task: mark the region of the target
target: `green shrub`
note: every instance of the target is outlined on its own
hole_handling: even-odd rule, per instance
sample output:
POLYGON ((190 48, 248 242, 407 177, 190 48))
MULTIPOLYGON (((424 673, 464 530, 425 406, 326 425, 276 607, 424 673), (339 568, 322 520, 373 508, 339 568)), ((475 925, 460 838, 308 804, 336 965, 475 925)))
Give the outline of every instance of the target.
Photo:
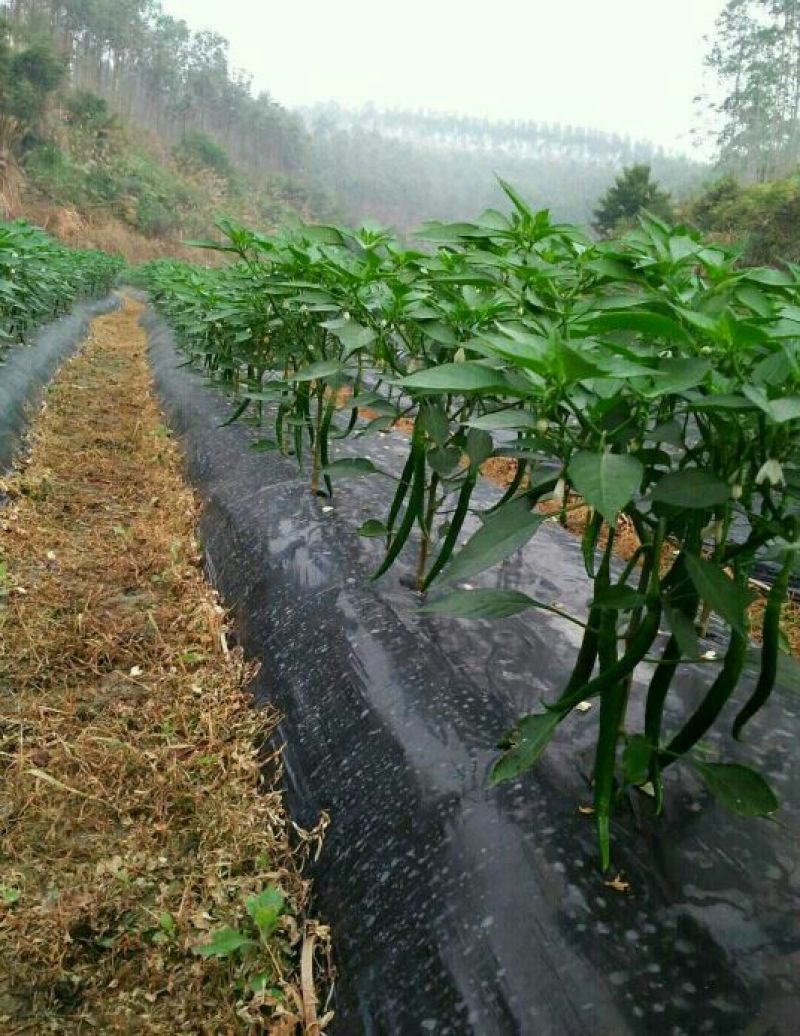
POLYGON ((170 209, 163 201, 158 198, 148 194, 139 198, 136 209, 136 228, 148 237, 165 237, 179 227, 179 221, 176 217, 174 210, 170 209))
POLYGON ((30 181, 56 204, 81 206, 86 200, 85 175, 83 170, 71 163, 54 143, 43 141, 35 144, 25 157, 24 167, 30 181))
POLYGON ((195 129, 184 133, 180 141, 174 149, 174 157, 178 163, 189 168, 198 168, 211 170, 224 178, 230 177, 233 170, 227 154, 223 148, 203 132, 195 129))
POLYGON ((740 185, 732 175, 723 177, 708 186, 703 193, 687 206, 684 213, 686 219, 700 229, 718 236, 729 242, 741 242, 743 261, 749 264, 776 264, 787 261, 800 262, 800 173, 790 178, 747 186, 740 185))
POLYGON ((65 109, 67 113, 67 120, 70 124, 83 129, 101 130, 106 128, 112 123, 114 118, 109 109, 106 100, 90 91, 78 91, 69 95, 65 101, 65 109))

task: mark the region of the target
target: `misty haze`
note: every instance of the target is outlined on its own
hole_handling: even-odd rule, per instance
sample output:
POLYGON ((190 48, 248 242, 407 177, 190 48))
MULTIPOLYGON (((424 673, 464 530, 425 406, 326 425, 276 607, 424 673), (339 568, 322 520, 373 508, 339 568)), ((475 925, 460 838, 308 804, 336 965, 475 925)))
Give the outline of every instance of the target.
POLYGON ((800 0, 542 0, 262 3, 208 0, 0 0, 0 1032, 338 1036, 795 1036, 800 1005, 800 755, 800 0))

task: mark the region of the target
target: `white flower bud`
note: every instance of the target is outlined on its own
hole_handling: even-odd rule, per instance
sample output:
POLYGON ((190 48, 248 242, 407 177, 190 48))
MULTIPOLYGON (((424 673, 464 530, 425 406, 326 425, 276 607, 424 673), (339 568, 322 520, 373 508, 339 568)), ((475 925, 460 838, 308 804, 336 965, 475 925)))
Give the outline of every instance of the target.
POLYGON ((721 542, 723 530, 723 524, 722 520, 713 520, 703 529, 701 534, 704 539, 713 539, 715 543, 721 542))
POLYGON ((735 501, 741 499, 743 491, 743 486, 739 483, 734 483, 731 487, 731 498, 735 501))
POLYGON ((342 315, 342 316, 345 321, 349 321, 351 318, 349 311, 344 311, 342 315))
POLYGON ((768 484, 773 487, 783 485, 785 481, 782 466, 777 459, 770 458, 760 468, 756 476, 756 484, 768 484))
POLYGON ((707 356, 713 354, 713 348, 707 345, 702 347, 700 351, 702 355, 707 356))
POLYGON ((466 361, 466 353, 464 348, 460 347, 454 354, 454 362, 458 363, 462 363, 466 361))
POLYGON ((548 432, 549 428, 549 421, 545 418, 541 418, 537 420, 535 427, 536 431, 540 435, 544 435, 548 432))

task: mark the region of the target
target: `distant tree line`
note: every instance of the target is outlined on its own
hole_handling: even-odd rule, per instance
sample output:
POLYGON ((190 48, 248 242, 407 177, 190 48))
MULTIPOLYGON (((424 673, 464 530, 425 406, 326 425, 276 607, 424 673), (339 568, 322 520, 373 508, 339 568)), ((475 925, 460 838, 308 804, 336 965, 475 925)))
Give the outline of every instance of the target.
POLYGON ((563 157, 586 161, 629 163, 648 162, 666 157, 664 150, 646 141, 634 140, 629 136, 576 125, 516 119, 498 120, 427 110, 383 109, 369 103, 358 109, 349 109, 328 101, 304 110, 308 123, 325 131, 333 127, 377 132, 384 136, 420 144, 464 150, 503 152, 520 157, 563 157))
POLYGON ((312 137, 312 172, 355 218, 369 216, 407 230, 427 218, 460 219, 483 208, 504 203, 494 174, 512 181, 534 205, 550 208, 555 218, 588 224, 599 196, 626 163, 652 165, 653 170, 676 195, 686 195, 699 186, 707 175, 707 167, 683 157, 666 155, 661 149, 617 135, 573 127, 530 122, 496 122, 427 112, 385 112, 372 107, 350 110, 329 103, 303 111, 312 137))

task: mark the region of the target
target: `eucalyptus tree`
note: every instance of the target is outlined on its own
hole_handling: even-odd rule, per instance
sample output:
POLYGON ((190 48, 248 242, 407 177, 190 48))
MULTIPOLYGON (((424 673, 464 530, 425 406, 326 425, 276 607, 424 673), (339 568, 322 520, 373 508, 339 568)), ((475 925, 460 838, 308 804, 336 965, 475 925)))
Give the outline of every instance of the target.
POLYGON ((718 19, 706 63, 719 82, 723 95, 716 108, 722 120, 716 140, 721 164, 748 179, 762 181, 792 170, 800 159, 800 0, 729 0, 718 19))
POLYGON ((20 0, 0 6, 13 23, 16 34, 51 40, 56 51, 66 56, 72 86, 101 94, 115 110, 149 127, 154 125, 174 143, 188 130, 199 129, 226 147, 234 161, 255 172, 296 172, 305 159, 308 140, 301 120, 264 94, 253 96, 250 79, 230 66, 227 41, 216 32, 192 32, 185 22, 165 14, 159 0, 20 0))

